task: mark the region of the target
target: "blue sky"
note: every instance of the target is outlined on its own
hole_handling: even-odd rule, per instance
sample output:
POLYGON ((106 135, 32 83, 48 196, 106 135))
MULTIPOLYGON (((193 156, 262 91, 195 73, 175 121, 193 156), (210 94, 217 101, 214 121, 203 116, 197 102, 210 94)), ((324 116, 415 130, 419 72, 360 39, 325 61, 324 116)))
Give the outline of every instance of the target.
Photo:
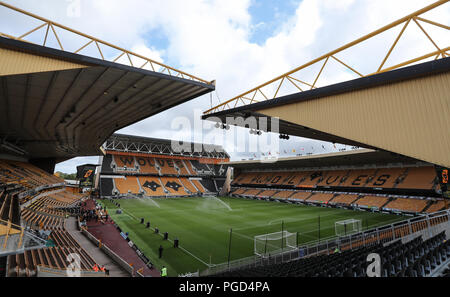
POLYGON ((280 28, 285 21, 293 16, 301 0, 252 0, 248 11, 251 16, 252 29, 250 39, 250 41, 260 45, 266 42, 267 38, 273 36, 280 28))
MULTIPOLYGON (((248 8, 248 12, 251 18, 249 34, 249 42, 261 45, 265 43, 267 39, 273 36, 279 31, 286 20, 294 16, 299 4, 302 0, 251 0, 248 8)), ((161 57, 169 64, 174 67, 179 67, 179 61, 168 56, 166 50, 170 44, 170 40, 162 26, 157 27, 145 32, 142 36, 147 46, 155 49, 161 52, 161 57)))

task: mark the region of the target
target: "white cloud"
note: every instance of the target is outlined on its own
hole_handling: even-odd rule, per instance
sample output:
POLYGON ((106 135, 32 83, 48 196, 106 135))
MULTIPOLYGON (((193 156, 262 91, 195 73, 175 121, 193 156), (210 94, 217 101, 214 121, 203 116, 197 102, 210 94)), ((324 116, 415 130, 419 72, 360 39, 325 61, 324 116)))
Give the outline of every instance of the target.
POLYGON ((69 174, 74 173, 76 173, 76 167, 83 164, 98 164, 99 160, 99 157, 80 157, 74 158, 58 164, 56 165, 55 172, 57 171, 69 174))

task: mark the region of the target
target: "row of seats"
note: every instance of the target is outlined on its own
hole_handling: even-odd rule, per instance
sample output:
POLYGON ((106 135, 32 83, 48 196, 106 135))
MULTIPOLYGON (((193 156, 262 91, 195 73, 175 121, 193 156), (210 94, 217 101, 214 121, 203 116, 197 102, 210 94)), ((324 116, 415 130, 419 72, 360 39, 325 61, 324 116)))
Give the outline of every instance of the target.
POLYGON ((173 158, 138 157, 132 156, 113 155, 112 157, 108 156, 105 157, 102 165, 107 171, 110 167, 114 173, 135 173, 146 174, 169 175, 187 175, 196 176, 205 172, 209 172, 214 175, 218 174, 223 175, 224 171, 222 164, 216 169, 216 165, 200 163, 196 160, 181 159, 173 158))
POLYGON ((0 193, 0 219, 4 222, 11 222, 11 223, 16 225, 20 225, 20 206, 19 199, 16 193, 6 193, 6 191, 4 191, 0 193))
POLYGON ((28 163, 8 160, 0 160, 0 185, 16 184, 21 186, 27 189, 31 189, 39 187, 39 186, 56 184, 64 182, 63 180, 36 167, 28 163))
POLYGON ((70 209, 74 209, 78 208, 82 200, 83 196, 76 194, 63 191, 34 199, 29 205, 23 207, 21 211, 21 219, 26 229, 37 236, 47 240, 47 247, 38 249, 28 250, 23 253, 8 256, 7 277, 33 277, 37 275, 37 266, 41 266, 60 270, 64 271, 70 263, 67 255, 75 253, 79 255, 81 259, 81 269, 92 271, 95 263, 93 259, 65 229, 65 221, 70 209))
POLYGON ((80 263, 81 269, 92 271, 92 268, 96 262, 82 249, 71 246, 57 246, 55 247, 49 247, 41 249, 29 250, 25 251, 24 253, 8 256, 8 277, 33 277, 37 275, 37 266, 39 265, 56 269, 63 270, 67 269, 69 264, 68 257, 69 254, 76 254, 80 255, 80 263))
POLYGON ((378 244, 372 246, 343 251, 338 251, 329 255, 323 255, 314 257, 304 258, 286 263, 275 264, 220 273, 215 275, 215 277, 367 277, 367 266, 368 268, 367 256, 372 253, 380 254, 381 262, 381 277, 423 277, 428 276, 437 268, 450 258, 450 242, 446 240, 445 232, 439 234, 425 241, 420 237, 404 244, 399 240, 386 246, 378 244))
POLYGON ((40 265, 47 267, 58 269, 66 269, 69 263, 67 257, 70 253, 77 253, 80 257, 80 261, 81 269, 90 270, 95 263, 89 254, 85 252, 74 238, 65 230, 53 230, 48 237, 49 241, 52 246, 40 249, 24 251, 24 253, 15 255, 8 256, 8 277, 32 277, 37 275, 37 266, 40 265))
POLYGON ((351 187, 386 188, 411 189, 433 190, 437 185, 437 175, 435 169, 430 166, 425 167, 389 168, 375 169, 348 170, 312 171, 282 172, 241 172, 233 181, 232 185, 262 185, 302 187, 306 188, 317 187, 351 187))
POLYGON ((206 193, 218 192, 224 185, 227 166, 223 164, 206 164, 201 158, 197 159, 188 159, 179 157, 157 156, 152 155, 146 156, 132 156, 124 155, 106 154, 103 158, 100 179, 100 192, 101 196, 106 197, 124 194, 144 195, 153 197, 190 196, 206 193))
POLYGON ((121 194, 125 194, 129 193, 136 194, 142 193, 148 196, 168 196, 172 195, 181 196, 187 196, 198 193, 203 193, 208 192, 199 180, 194 180, 183 177, 156 177, 150 176, 146 177, 126 176, 123 178, 114 178, 115 191, 121 194))
POLYGON ((48 240, 49 245, 44 248, 29 250, 19 254, 8 256, 7 263, 7 276, 36 276, 38 265, 58 269, 65 269, 69 263, 66 257, 73 252, 81 256, 81 268, 90 271, 95 263, 91 258, 65 229, 65 220, 71 209, 78 209, 83 196, 61 190, 55 193, 48 193, 56 188, 29 192, 34 194, 30 195, 28 190, 34 190, 38 187, 62 183, 63 180, 28 163, 5 160, 0 160, 0 219, 18 225, 22 226, 35 236, 48 240))
POLYGON ((306 202, 325 204, 351 206, 374 208, 382 208, 407 212, 415 212, 413 213, 424 212, 431 213, 445 209, 446 205, 444 200, 423 199, 413 198, 403 198, 397 197, 366 194, 352 194, 326 193, 310 191, 278 190, 239 188, 234 188, 231 193, 232 195, 241 196, 283 199, 294 199, 306 202))
POLYGON ((69 209, 76 208, 79 204, 83 196, 77 194, 65 192, 59 192, 35 199, 31 204, 22 209, 22 219, 26 225, 32 228, 37 228, 41 230, 47 230, 64 229, 64 222, 69 209))

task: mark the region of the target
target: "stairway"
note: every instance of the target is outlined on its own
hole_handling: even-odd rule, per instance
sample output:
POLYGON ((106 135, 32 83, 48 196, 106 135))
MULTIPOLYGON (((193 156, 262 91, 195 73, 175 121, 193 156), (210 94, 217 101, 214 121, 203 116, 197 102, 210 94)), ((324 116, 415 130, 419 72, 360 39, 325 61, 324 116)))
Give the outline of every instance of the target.
POLYGON ((435 201, 430 200, 425 207, 421 212, 425 212, 426 211, 434 204, 435 204, 435 201))
POLYGON ((109 271, 111 277, 129 277, 130 275, 120 266, 115 262, 108 256, 99 248, 78 230, 77 225, 77 219, 74 217, 70 217, 66 222, 67 231, 78 243, 92 258, 96 263, 106 267, 109 271))
MULTIPOLYGON (((334 196, 327 202, 329 203, 333 201, 333 199, 334 199, 340 195, 341 194, 334 194, 334 196)), ((304 200, 311 198, 310 197, 312 196, 309 196, 309 197, 304 200)))
POLYGON ((406 168, 404 172, 399 176, 394 184, 394 187, 392 188, 395 188, 404 181, 404 180, 408 174, 409 170, 409 168, 406 168), (399 181, 398 183, 396 182, 399 181))
POLYGON ((358 195, 356 199, 350 203, 350 205, 354 204, 360 199, 364 197, 364 195, 358 195))
POLYGON ((389 197, 387 202, 380 207, 380 209, 382 209, 386 207, 387 205, 388 204, 393 201, 397 199, 396 198, 390 197, 389 197))

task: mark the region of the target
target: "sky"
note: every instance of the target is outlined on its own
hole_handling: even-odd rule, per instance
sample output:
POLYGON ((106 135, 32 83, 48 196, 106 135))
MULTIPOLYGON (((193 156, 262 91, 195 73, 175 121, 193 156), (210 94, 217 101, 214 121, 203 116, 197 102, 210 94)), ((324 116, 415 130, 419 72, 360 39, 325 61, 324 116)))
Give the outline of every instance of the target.
MULTIPOLYGON (((271 135, 251 136, 246 129, 238 128, 226 132, 215 128, 210 121, 198 121, 203 111, 324 54, 400 18, 435 1, 432 0, 261 0, 94 0, 6 0, 5 2, 93 36, 146 56, 209 81, 216 80, 216 91, 178 106, 118 131, 125 134, 220 144, 229 152, 233 160, 261 157, 261 149, 250 149, 250 143, 256 141, 269 144, 269 151, 282 157, 304 153, 320 153, 340 150, 346 146, 342 146, 292 136, 287 142, 271 135), (179 125, 187 121, 191 127, 179 125)), ((370 73, 381 61, 401 28, 399 27, 383 36, 370 41, 367 45, 355 48, 353 52, 345 53, 340 57, 363 73, 370 73)), ((398 52, 394 51, 386 64, 393 63, 402 57, 432 50, 434 45, 429 43, 417 27, 411 26, 405 33, 405 41, 399 42, 398 52)), ((39 24, 0 8, 0 32, 21 35, 39 24)), ((330 64, 330 70, 321 76, 319 86, 355 78, 354 73, 330 64)), ((58 164, 55 170, 67 173, 75 172, 78 164, 98 162, 98 157, 80 157, 58 164)), ((448 3, 425 16, 448 25, 450 18, 450 6, 448 3)), ((448 33, 437 30, 429 33, 439 42, 450 40, 448 33)), ((83 43, 75 38, 66 37, 66 48, 79 48, 83 43)), ((94 49, 87 49, 84 54, 95 55, 94 49)), ((105 52, 107 56, 114 57, 114 52, 105 52)), ((304 75, 311 80, 312 72, 304 75)), ((429 31, 431 25, 423 25, 429 31)), ((287 89, 282 92, 293 92, 287 89)))

